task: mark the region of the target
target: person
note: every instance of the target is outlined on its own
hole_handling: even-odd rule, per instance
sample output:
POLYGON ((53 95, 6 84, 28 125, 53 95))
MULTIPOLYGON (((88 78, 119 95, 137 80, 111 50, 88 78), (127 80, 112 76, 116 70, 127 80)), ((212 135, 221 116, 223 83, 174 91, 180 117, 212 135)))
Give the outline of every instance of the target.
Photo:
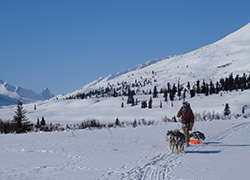
POLYGON ((189 146, 189 142, 190 138, 189 135, 189 131, 191 131, 194 123, 194 115, 189 103, 187 102, 183 102, 183 105, 179 111, 178 110, 177 117, 181 117, 182 128, 184 132, 185 138, 185 142, 187 146, 189 146))

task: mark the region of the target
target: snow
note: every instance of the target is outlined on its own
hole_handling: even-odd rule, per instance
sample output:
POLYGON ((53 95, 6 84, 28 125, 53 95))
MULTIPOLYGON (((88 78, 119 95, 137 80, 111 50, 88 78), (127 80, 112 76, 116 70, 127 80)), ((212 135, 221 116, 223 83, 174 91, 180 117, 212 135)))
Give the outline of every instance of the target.
POLYGON ((43 100, 48 99, 54 97, 54 95, 52 95, 48 88, 46 88, 41 92, 43 93, 38 94, 31 90, 23 88, 22 87, 9 85, 8 83, 1 80, 0 81, 0 106, 3 106, 17 104, 17 103, 20 99, 23 103, 32 102, 38 100, 43 100))
MULTIPOLYGON (((250 162, 249 152, 250 148, 250 118, 242 118, 242 107, 249 107, 250 90, 226 92, 211 96, 197 95, 193 98, 187 97, 196 116, 215 113, 222 115, 226 102, 229 106, 233 116, 219 120, 196 121, 193 129, 205 133, 206 139, 203 143, 185 148, 185 153, 175 154, 169 153, 166 141, 166 131, 182 127, 180 122, 175 123, 162 121, 165 117, 171 118, 175 116, 181 106, 182 101, 176 99, 173 104, 163 102, 163 93, 153 100, 153 109, 143 109, 138 105, 132 107, 126 104, 127 97, 112 98, 108 97, 98 98, 91 98, 80 100, 63 100, 65 97, 100 87, 106 87, 108 83, 114 85, 124 81, 132 83, 140 79, 151 79, 153 84, 147 86, 146 89, 153 89, 154 85, 158 87, 165 87, 167 82, 194 82, 199 79, 212 80, 218 81, 221 77, 226 77, 231 73, 242 75, 249 72, 250 42, 249 32, 250 23, 238 31, 215 43, 186 54, 172 57, 163 60, 149 61, 147 65, 139 66, 124 73, 99 79, 70 94, 57 96, 57 98, 43 101, 39 101, 23 105, 26 111, 26 115, 31 122, 36 123, 37 119, 44 116, 47 123, 73 124, 80 123, 86 120, 93 119, 98 120, 102 123, 110 122, 114 123, 117 117, 121 121, 131 121, 143 119, 156 121, 154 126, 145 126, 103 129, 99 130, 69 130, 61 132, 35 132, 24 134, 0 134, 0 174, 0 180, 67 180, 71 179, 104 180, 144 180, 148 179, 163 180, 173 180, 177 179, 186 180, 208 180, 213 179, 242 180, 249 179, 248 169, 250 162), (162 100, 163 107, 159 108, 162 100), (125 106, 121 108, 122 101, 125 106)), ((1 106, 0 111, 0 120, 12 120, 17 106, 1 106)), ((149 99, 151 95, 138 94, 134 97, 140 101, 149 99)), ((0 90, 8 94, 6 84, 0 80, 0 90)), ((245 108, 245 114, 250 113, 250 108, 245 108)))
MULTIPOLYGON (((170 154, 166 142, 166 131, 182 127, 180 123, 162 122, 162 118, 166 116, 172 118, 180 108, 182 101, 175 100, 173 106, 163 103, 163 108, 159 108, 159 102, 164 99, 161 95, 157 98, 153 98, 153 109, 141 109, 139 105, 132 107, 126 104, 124 108, 120 108, 121 102, 126 101, 126 97, 108 98, 95 98, 80 100, 48 100, 24 105, 28 119, 35 124, 37 117, 44 117, 47 122, 66 124, 70 123, 75 124, 91 118, 104 122, 114 122, 117 117, 122 121, 131 121, 142 119, 156 121, 156 126, 144 126, 106 129, 98 130, 71 130, 60 132, 42 132, 22 134, 12 134, 0 135, 0 161, 5 162, 0 165, 1 179, 6 180, 22 179, 27 180, 54 180, 58 179, 65 180, 71 179, 106 180, 129 179, 133 180, 146 179, 170 180, 181 179, 200 179, 204 180, 217 179, 247 179, 248 175, 250 142, 250 118, 246 119, 241 117, 237 119, 233 116, 229 119, 206 121, 196 121, 193 129, 203 132, 207 139, 201 144, 187 147, 184 153, 176 154, 170 154), (37 110, 33 110, 36 103, 37 110)), ((227 102, 233 114, 241 114, 242 107, 246 107, 250 105, 249 101, 250 91, 239 91, 225 92, 220 95, 205 96, 201 95, 188 99, 195 114, 208 112, 222 113, 227 102)), ((1 118, 9 119, 13 117, 16 106, 7 106, 0 108, 1 118)), ((149 95, 136 97, 142 99, 149 99, 149 95)), ((244 112, 249 113, 249 107, 244 112)))
POLYGON ((208 179, 247 179, 250 159, 249 155, 250 145, 249 139, 250 131, 250 119, 232 119, 230 120, 217 120, 206 122, 197 122, 194 128, 206 134, 206 139, 203 144, 193 145, 185 149, 185 153, 175 154, 169 154, 165 139, 165 134, 168 129, 173 129, 178 127, 178 123, 168 123, 154 126, 131 128, 123 128, 96 130, 85 130, 45 133, 31 133, 18 135, 14 134, 0 135, 0 141, 1 145, 0 150, 1 155, 0 159, 2 163, 0 165, 1 179, 6 180, 22 179, 29 180, 33 179, 42 180, 54 180, 59 179, 63 180, 74 179, 108 179, 112 180, 123 179, 208 179))
MULTIPOLYGON (((127 97, 107 98, 92 98, 81 100, 52 100, 40 101, 33 103, 23 105, 25 110, 27 111, 26 115, 31 122, 36 123, 38 117, 41 121, 43 115, 47 123, 73 124, 76 124, 91 119, 99 120, 101 122, 109 122, 114 123, 117 118, 121 121, 127 121, 132 122, 135 120, 145 119, 147 121, 153 120, 160 123, 165 117, 171 118, 175 116, 181 106, 182 101, 177 100, 173 102, 173 108, 170 102, 165 103, 164 101, 163 94, 159 94, 159 98, 153 98, 153 109, 141 109, 141 105, 137 105, 132 108, 130 104, 126 104, 127 97), (163 108, 160 108, 160 101, 162 101, 163 108), (124 108, 121 108, 122 101, 124 104, 124 108), (36 110, 33 109, 36 104, 36 110)), ((250 89, 245 91, 240 91, 226 92, 208 97, 203 95, 196 96, 193 98, 187 97, 186 101, 189 101, 195 113, 199 113, 201 115, 205 113, 217 113, 222 114, 226 103, 228 103, 233 114, 241 114, 243 106, 250 105, 249 100, 250 89)), ((6 106, 0 108, 1 120, 10 120, 13 118, 16 107, 17 106, 6 106)), ((139 95, 134 98, 141 101, 150 99, 150 95, 139 95)), ((246 108, 246 113, 250 112, 249 108, 246 108)))
POLYGON ((250 23, 237 31, 214 43, 200 48, 186 54, 169 57, 157 60, 152 60, 144 64, 137 66, 126 71, 97 80, 82 87, 74 92, 64 95, 59 95, 56 97, 60 99, 83 92, 87 93, 91 90, 97 89, 100 87, 108 87, 108 85, 113 85, 114 87, 118 87, 117 83, 126 82, 131 84, 140 81, 142 84, 145 79, 152 81, 151 90, 155 86, 162 87, 166 87, 168 82, 177 84, 178 81, 185 85, 189 81, 192 86, 198 80, 209 82, 211 79, 214 83, 222 78, 228 77, 232 72, 235 77, 237 73, 240 77, 245 73, 249 74, 250 65, 249 61, 250 53, 250 23))

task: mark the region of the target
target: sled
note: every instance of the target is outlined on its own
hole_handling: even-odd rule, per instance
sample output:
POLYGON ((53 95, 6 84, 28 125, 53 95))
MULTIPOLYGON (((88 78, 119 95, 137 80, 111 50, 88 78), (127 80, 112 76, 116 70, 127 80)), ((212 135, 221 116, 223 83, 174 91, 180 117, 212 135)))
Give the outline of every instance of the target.
POLYGON ((204 133, 203 133, 199 131, 194 131, 196 132, 192 132, 190 135, 190 144, 198 144, 202 143, 205 139, 205 137, 204 133))

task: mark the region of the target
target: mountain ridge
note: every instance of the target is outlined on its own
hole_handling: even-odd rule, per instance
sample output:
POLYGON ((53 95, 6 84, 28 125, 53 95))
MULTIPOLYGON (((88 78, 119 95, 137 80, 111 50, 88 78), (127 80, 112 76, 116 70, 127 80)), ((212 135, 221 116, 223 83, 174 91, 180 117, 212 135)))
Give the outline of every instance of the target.
POLYGON ((45 100, 54 97, 53 93, 52 95, 48 88, 46 88, 39 94, 33 91, 33 90, 22 88, 24 87, 17 86, 13 86, 4 81, 0 79, 0 106, 3 106, 17 104, 17 103, 20 99, 23 103, 27 103, 39 100, 45 100))
POLYGON ((136 82, 144 83, 142 81, 151 80, 151 90, 153 86, 164 87, 168 83, 177 83, 178 81, 185 85, 188 82, 194 84, 197 80, 218 81, 222 78, 228 77, 231 73, 240 75, 250 72, 250 23, 238 30, 211 44, 205 46, 185 54, 177 55, 157 60, 152 60, 129 69, 130 70, 125 71, 96 80, 71 93, 64 95, 60 95, 57 97, 62 98, 81 93, 86 93, 92 90, 109 87, 111 85, 115 88, 119 88, 118 84, 125 83, 130 85, 136 82))

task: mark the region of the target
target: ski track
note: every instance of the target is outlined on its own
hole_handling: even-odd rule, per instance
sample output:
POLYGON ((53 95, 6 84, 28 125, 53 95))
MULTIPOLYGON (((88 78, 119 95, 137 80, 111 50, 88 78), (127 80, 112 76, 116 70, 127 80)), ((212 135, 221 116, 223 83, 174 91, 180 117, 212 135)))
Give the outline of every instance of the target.
MULTIPOLYGON (((168 152, 162 152, 160 153, 149 160, 143 165, 135 167, 133 167, 129 170, 126 172, 124 172, 124 169, 117 170, 102 176, 103 177, 98 180, 116 179, 127 180, 166 180, 166 179, 170 180, 183 179, 181 178, 173 177, 169 175, 170 172, 174 170, 177 166, 181 165, 181 160, 179 159, 183 156, 185 156, 185 151, 184 153, 176 154, 172 154, 168 152)), ((211 142, 217 142, 223 139, 231 136, 232 134, 237 132, 244 128, 248 127, 250 124, 250 122, 244 122, 225 129, 225 130, 216 134, 211 135, 207 137, 207 142, 197 145, 186 148, 186 150, 191 151, 193 151, 201 149, 206 146, 211 142)))
MULTIPOLYGON (((15 149, 4 147, 5 151, 12 151, 24 153, 35 153, 40 154, 46 153, 57 156, 63 157, 67 159, 65 162, 52 165, 47 165, 39 166, 35 167, 24 174, 22 173, 22 169, 17 169, 7 170, 2 174, 0 178, 12 180, 17 178, 21 180, 28 180, 33 179, 34 174, 59 172, 64 171, 71 171, 72 169, 77 170, 95 173, 95 172, 102 173, 102 174, 99 180, 115 180, 119 179, 124 180, 166 180, 166 179, 170 180, 181 179, 181 178, 170 176, 170 172, 174 171, 177 167, 181 165, 181 159, 186 153, 173 154, 169 153, 167 149, 165 151, 157 152, 153 157, 149 156, 146 157, 137 161, 138 166, 133 166, 129 167, 125 165, 119 168, 99 168, 89 167, 84 165, 85 158, 76 153, 70 153, 66 151, 62 148, 61 151, 54 151, 46 149, 15 149)), ((217 133, 208 135, 206 142, 186 148, 185 151, 194 151, 199 150, 207 146, 212 142, 217 142, 229 137, 250 125, 250 122, 243 122, 238 124, 228 127, 217 133)), ((44 179, 41 175, 36 179, 44 179)))

